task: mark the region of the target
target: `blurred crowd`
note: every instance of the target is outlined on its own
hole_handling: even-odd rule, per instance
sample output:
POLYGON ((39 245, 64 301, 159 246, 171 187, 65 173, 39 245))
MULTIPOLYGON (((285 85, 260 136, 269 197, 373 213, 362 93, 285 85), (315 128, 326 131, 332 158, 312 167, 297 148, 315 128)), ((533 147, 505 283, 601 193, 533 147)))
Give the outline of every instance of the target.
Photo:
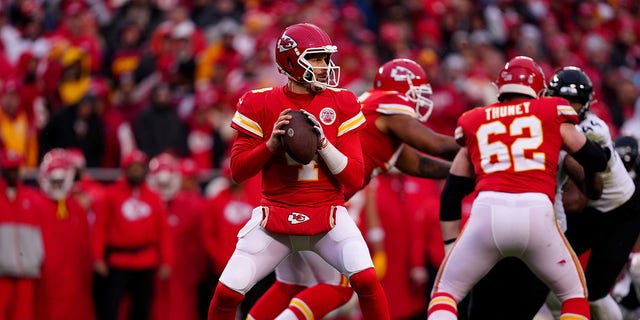
POLYGON ((20 0, 4 3, 0 17, 0 61, 1 123, 0 144, 25 156, 25 166, 34 169, 48 150, 58 147, 81 149, 91 168, 116 168, 123 155, 137 148, 152 157, 164 151, 193 159, 201 170, 219 168, 232 135, 228 124, 238 98, 247 90, 284 83, 273 62, 274 37, 286 26, 299 21, 311 22, 328 31, 339 49, 334 59, 341 68, 340 86, 360 94, 370 85, 378 66, 391 58, 404 57, 418 61, 428 72, 433 88, 436 113, 428 125, 448 135, 458 114, 471 107, 495 100, 494 75, 514 55, 528 55, 540 63, 549 77, 560 66, 573 65, 581 67, 593 80, 598 102, 591 107, 610 124, 613 137, 623 129, 639 134, 640 112, 635 112, 640 89, 640 37, 639 4, 634 1, 526 1, 504 0, 487 1, 449 0, 423 1, 334 1, 132 0, 128 1, 72 0, 48 1, 20 0))
MULTIPOLYGON (((340 84, 358 95, 371 87, 378 65, 393 58, 411 58, 425 67, 433 92, 434 111, 426 125, 440 133, 452 135, 459 115, 470 108, 496 101, 495 75, 513 56, 526 55, 535 59, 550 77, 560 66, 577 65, 593 80, 596 100, 590 109, 608 123, 613 137, 623 134, 640 138, 640 18, 640 5, 637 1, 463 0, 320 0, 316 1, 292 0, 63 0, 55 1, 19 0, 1 3, 0 22, 0 132, 2 198, 7 194, 7 167, 37 170, 40 191, 17 195, 48 208, 54 221, 67 221, 73 207, 88 217, 89 232, 62 244, 63 248, 91 243, 91 248, 78 248, 79 257, 65 257, 65 250, 48 249, 47 242, 57 238, 50 227, 41 227, 45 253, 39 257, 61 269, 65 260, 87 263, 79 268, 89 273, 72 294, 109 294, 108 305, 96 305, 99 315, 128 308, 141 313, 140 304, 150 306, 155 319, 198 319, 198 295, 206 308, 215 276, 222 271, 238 230, 248 218, 258 199, 259 181, 240 186, 229 180, 225 162, 233 132, 229 125, 238 99, 245 91, 285 83, 274 62, 275 37, 288 25, 298 22, 312 22, 328 32, 339 50, 332 59, 341 67, 340 84), (75 172, 75 180, 62 195, 51 196, 43 185, 52 169, 45 155, 75 172), (139 200, 130 203, 130 220, 150 224, 126 229, 126 223, 103 220, 118 201, 127 201, 128 197, 139 200), (120 173, 108 178, 115 188, 93 180, 85 169, 116 168, 120 173), (215 179, 203 181, 203 172, 217 171, 215 179), (140 259, 120 259, 117 254, 140 255, 140 259), (136 181, 133 164, 143 164, 136 181), (151 196, 143 197, 140 190, 149 187, 151 196), (114 304, 122 298, 126 301, 124 308, 114 304), (162 249, 148 253, 149 246, 162 249)), ((390 250, 385 289, 406 294, 388 294, 393 318, 405 319, 426 309, 428 282, 443 257, 437 216, 441 183, 394 175, 382 178, 371 188, 377 197, 352 201, 356 213, 377 200, 378 210, 412 213, 406 216, 382 214, 390 247, 408 250, 390 250), (407 232, 402 226, 413 221, 416 231, 407 232)), ((56 290, 72 282, 64 281, 38 288, 20 285, 28 293, 62 295, 56 290)), ((53 277, 52 269, 8 276, 29 279, 53 277)), ((91 319, 97 314, 91 309, 77 319, 91 319)), ((0 267, 0 287, 8 277, 0 267)), ((31 220, 27 224, 46 226, 48 222, 31 220)), ((9 204, 0 201, 0 218, 9 204)), ((0 293, 0 311, 7 300, 0 293)))

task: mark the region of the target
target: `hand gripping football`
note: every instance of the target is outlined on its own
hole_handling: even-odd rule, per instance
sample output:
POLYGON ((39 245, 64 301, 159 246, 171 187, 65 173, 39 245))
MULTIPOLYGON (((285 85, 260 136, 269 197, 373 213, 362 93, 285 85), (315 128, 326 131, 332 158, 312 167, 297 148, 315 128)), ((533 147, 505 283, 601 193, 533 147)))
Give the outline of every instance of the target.
POLYGON ((318 137, 309 120, 300 112, 292 109, 288 114, 292 116, 292 118, 288 124, 283 126, 282 128, 285 132, 285 134, 281 136, 281 143, 288 155, 297 162, 303 164, 307 164, 312 160, 316 153, 318 145, 318 137))

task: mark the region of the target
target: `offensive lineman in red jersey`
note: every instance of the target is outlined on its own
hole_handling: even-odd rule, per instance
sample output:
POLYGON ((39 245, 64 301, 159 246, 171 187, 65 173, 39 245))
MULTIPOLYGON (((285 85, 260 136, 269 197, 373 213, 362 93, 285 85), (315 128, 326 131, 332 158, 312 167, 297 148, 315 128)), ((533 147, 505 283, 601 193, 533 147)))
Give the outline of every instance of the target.
MULTIPOLYGON (((364 157, 365 179, 363 185, 345 189, 346 200, 368 184, 373 176, 387 171, 395 166, 403 172, 415 176, 442 179, 446 177, 450 163, 419 154, 415 149, 437 156, 452 160, 459 148, 452 137, 435 133, 423 124, 430 115, 433 103, 428 97, 432 93, 425 73, 420 65, 410 59, 394 59, 382 65, 376 75, 373 89, 363 94, 360 98, 363 113, 368 124, 361 132, 361 143, 364 157)), ((279 265, 276 271, 277 281, 265 295, 259 300, 250 313, 250 318, 258 320, 276 319, 296 319, 321 318, 329 312, 347 302, 352 297, 352 291, 337 271, 312 252, 301 251, 293 254, 279 265), (310 270, 302 273, 298 270, 310 270), (282 312, 288 303, 288 309, 282 312)))
MULTIPOLYGON (((459 210, 461 197, 474 187, 479 192, 473 203, 470 217, 463 231, 442 263, 432 293, 428 314, 430 320, 457 319, 457 304, 474 284, 500 259, 513 256, 521 259, 550 287, 563 303, 561 319, 589 319, 590 315, 584 277, 577 259, 557 224, 553 207, 559 151, 565 149, 589 172, 599 172, 605 169, 610 155, 596 144, 587 140, 574 126, 578 121, 578 115, 565 99, 540 96, 546 86, 542 69, 529 57, 519 56, 509 61, 499 74, 497 81, 499 102, 468 111, 459 118, 455 136, 462 148, 454 160, 442 196, 441 212, 459 210)), ((443 224, 443 237, 460 226, 443 224)))
POLYGON ((330 55, 338 51, 325 31, 312 24, 302 23, 287 27, 278 39, 275 51, 278 70, 289 77, 286 86, 261 89, 246 93, 239 101, 231 126, 238 131, 231 153, 231 178, 240 183, 262 171, 262 205, 254 209, 251 219, 239 233, 237 247, 221 276, 209 308, 209 319, 235 319, 236 311, 246 292, 257 282, 273 270, 289 253, 301 250, 313 250, 347 277, 358 296, 365 319, 389 319, 388 308, 385 294, 376 276, 366 243, 344 206, 344 188, 356 188, 363 184, 363 160, 358 131, 363 127, 365 120, 355 95, 346 90, 334 89, 338 84, 339 70, 330 59, 330 55), (313 161, 305 165, 295 162, 282 151, 279 138, 285 132, 280 128, 292 119, 286 112, 302 109, 318 134, 318 151, 313 161))

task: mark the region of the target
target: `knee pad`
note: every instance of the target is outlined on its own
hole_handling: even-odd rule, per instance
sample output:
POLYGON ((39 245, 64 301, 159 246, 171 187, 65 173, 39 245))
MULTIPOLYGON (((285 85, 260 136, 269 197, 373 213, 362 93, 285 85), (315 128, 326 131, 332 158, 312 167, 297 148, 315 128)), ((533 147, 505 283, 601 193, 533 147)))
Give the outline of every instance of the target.
POLYGON ((345 244, 342 248, 342 255, 344 267, 346 272, 350 276, 362 270, 373 268, 373 263, 368 249, 364 241, 358 241, 357 238, 345 244))
POLYGON ((256 268, 255 262, 251 259, 242 255, 233 255, 228 262, 220 278, 220 282, 222 283, 231 289, 245 295, 253 286, 257 281, 255 280, 256 268))

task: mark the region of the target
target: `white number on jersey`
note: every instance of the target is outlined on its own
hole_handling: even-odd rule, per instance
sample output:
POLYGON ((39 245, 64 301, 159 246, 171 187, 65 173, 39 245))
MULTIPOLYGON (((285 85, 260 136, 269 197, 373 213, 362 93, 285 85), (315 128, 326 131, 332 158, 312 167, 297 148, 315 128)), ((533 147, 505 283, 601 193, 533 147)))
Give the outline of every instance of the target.
POLYGON ((316 161, 314 155, 314 160, 305 165, 301 164, 294 160, 287 154, 285 152, 288 166, 298 166, 298 181, 318 181, 319 177, 319 172, 318 165, 316 161))
POLYGON ((507 170, 513 166, 514 171, 541 170, 545 170, 545 154, 541 152, 532 152, 528 158, 524 152, 528 150, 535 150, 541 145, 543 140, 542 131, 542 124, 539 118, 535 116, 518 117, 510 124, 508 132, 506 127, 501 121, 495 121, 481 125, 476 133, 481 159, 481 168, 485 173, 489 173, 507 170), (518 136, 523 134, 525 128, 529 129, 530 137, 519 137, 509 146, 500 141, 497 141, 489 143, 489 137, 493 135, 503 134, 507 133, 511 136, 518 136))

